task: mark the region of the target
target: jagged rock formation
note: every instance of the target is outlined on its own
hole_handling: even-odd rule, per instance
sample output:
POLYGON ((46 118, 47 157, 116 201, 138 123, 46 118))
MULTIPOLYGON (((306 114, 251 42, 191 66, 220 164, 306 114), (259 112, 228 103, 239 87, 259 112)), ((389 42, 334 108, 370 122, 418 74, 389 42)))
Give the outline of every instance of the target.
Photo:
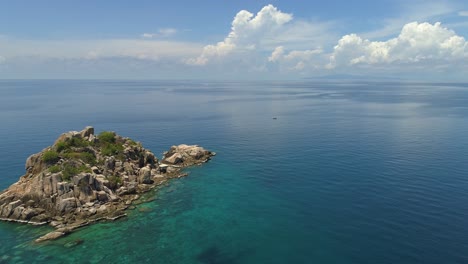
POLYGON ((26 162, 26 174, 20 178, 18 182, 12 185, 0 194, 0 220, 21 222, 33 224, 49 224, 58 229, 36 240, 40 241, 58 238, 78 228, 103 219, 115 219, 125 215, 125 211, 132 202, 139 198, 139 193, 145 192, 169 178, 185 176, 180 170, 185 167, 206 162, 215 154, 198 146, 190 146, 186 145, 174 146, 165 154, 161 164, 153 153, 145 148, 139 143, 111 132, 103 132, 96 136, 93 127, 87 127, 82 131, 78 132, 74 131, 62 134, 53 145, 36 154, 30 156, 26 162))

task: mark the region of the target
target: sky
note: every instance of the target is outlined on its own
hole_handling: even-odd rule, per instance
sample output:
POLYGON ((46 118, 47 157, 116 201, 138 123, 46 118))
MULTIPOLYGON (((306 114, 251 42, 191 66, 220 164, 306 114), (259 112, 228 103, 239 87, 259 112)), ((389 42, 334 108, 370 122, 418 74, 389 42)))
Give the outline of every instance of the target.
POLYGON ((343 77, 358 78, 468 82, 468 3, 464 0, 374 0, 340 1, 336 0, 318 1, 277 0, 195 1, 182 0, 162 1, 133 0, 93 1, 50 0, 46 1, 0 0, 0 79, 171 79, 288 80, 343 77))

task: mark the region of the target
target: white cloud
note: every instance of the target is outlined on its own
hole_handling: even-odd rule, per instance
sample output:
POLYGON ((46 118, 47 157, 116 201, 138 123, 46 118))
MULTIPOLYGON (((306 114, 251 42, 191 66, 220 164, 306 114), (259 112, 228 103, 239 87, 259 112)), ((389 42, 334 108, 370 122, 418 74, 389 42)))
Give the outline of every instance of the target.
POLYGON ((284 48, 283 46, 279 46, 277 47, 276 47, 274 51, 273 51, 271 55, 268 59, 271 62, 275 62, 279 60, 283 57, 284 53, 284 48))
POLYGON ((204 65, 211 59, 225 56, 237 49, 242 49, 251 50, 256 48, 260 41, 286 23, 292 20, 292 15, 279 11, 276 7, 269 5, 264 7, 255 15, 245 10, 238 12, 233 21, 231 31, 225 39, 215 45, 208 45, 204 47, 202 54, 198 57, 188 61, 189 64, 200 65, 204 65))
POLYGON ((197 55, 202 48, 202 45, 195 43, 191 43, 171 41, 128 39, 85 40, 66 40, 62 41, 48 40, 36 40, 0 39, 0 44, 3 53, 8 55, 8 58, 29 57, 52 59, 77 59, 94 60, 102 58, 120 58, 125 57, 130 58, 150 60, 158 60, 168 58, 175 60, 181 60, 197 55))
POLYGON ((153 33, 144 33, 140 36, 143 38, 152 38, 158 35, 155 34, 153 33))
POLYGON ((256 15, 244 10, 239 12, 233 20, 230 33, 221 41, 215 44, 205 46, 199 56, 186 60, 187 64, 196 65, 208 65, 213 64, 220 68, 235 70, 251 71, 261 68, 271 73, 275 72, 305 74, 323 74, 330 70, 337 71, 352 72, 364 67, 370 72, 384 69, 395 72, 409 69, 401 65, 408 65, 412 70, 421 69, 433 70, 450 69, 455 61, 459 71, 465 67, 468 56, 468 44, 464 38, 439 23, 420 23, 414 22, 405 24, 409 17, 426 18, 433 18, 454 12, 454 7, 447 3, 439 3, 432 0, 418 9, 413 6, 408 6, 401 17, 385 21, 383 28, 364 34, 350 34, 338 37, 332 27, 335 23, 312 22, 294 19, 292 14, 284 13, 271 5, 263 7, 256 15), (372 36, 382 41, 374 41, 367 36, 372 36))
POLYGON ((276 47, 268 58, 269 62, 278 64, 282 67, 288 70, 292 70, 301 71, 307 68, 307 66, 313 66, 317 67, 322 59, 318 56, 324 52, 320 49, 312 50, 293 50, 286 53, 283 46, 276 47))
POLYGON ((160 38, 169 37, 175 35, 177 32, 177 30, 173 28, 160 28, 157 33, 144 33, 140 36, 143 38, 149 39, 154 38, 160 38))
MULTIPOLYGON (((370 73, 377 71, 391 74, 397 72, 413 72, 419 69, 424 73, 437 71, 454 72, 463 77, 468 68, 468 45, 465 38, 439 23, 408 23, 408 17, 434 18, 451 11, 451 15, 463 15, 465 11, 461 12, 445 3, 438 4, 432 1, 418 11, 414 8, 408 8, 401 17, 390 19, 382 19, 381 28, 367 33, 340 35, 336 31, 344 27, 333 21, 329 22, 299 20, 271 5, 265 6, 255 14, 244 10, 237 13, 233 20, 229 34, 219 42, 208 45, 192 42, 170 41, 166 38, 177 34, 177 29, 163 28, 153 33, 145 33, 136 39, 70 40, 35 40, 15 39, 0 35, 0 43, 1 51, 0 64, 9 66, 14 65, 19 69, 30 64, 45 65, 63 65, 67 63, 81 65, 98 65, 103 69, 122 66, 122 72, 128 67, 138 66, 138 73, 147 68, 161 73, 165 68, 164 76, 172 71, 174 75, 187 76, 214 76, 218 78, 227 73, 232 77, 251 75, 256 77, 261 75, 276 78, 282 77, 324 75, 337 72, 348 73, 357 73, 364 68, 370 73), (192 67, 196 65, 205 67, 192 67)), ((463 28, 466 22, 452 19, 449 28, 454 29, 463 28)), ((37 69, 46 68, 37 65, 37 69)))
POLYGON ((368 32, 361 33, 362 37, 370 39, 392 37, 397 34, 398 34, 402 27, 410 21, 429 21, 433 20, 438 21, 442 17, 453 14, 457 10, 457 6, 448 1, 428 0, 415 0, 411 1, 394 1, 398 9, 398 16, 394 17, 383 18, 382 21, 374 21, 378 28, 368 32))
POLYGON ((312 23, 305 21, 293 21, 293 15, 291 14, 282 12, 272 5, 267 5, 260 10, 256 15, 245 10, 238 12, 232 22, 231 30, 224 40, 212 45, 205 46, 201 54, 197 57, 188 60, 187 63, 194 65, 204 65, 212 61, 219 61, 225 59, 229 55, 234 54, 245 58, 251 56, 254 50, 258 53, 270 51, 278 46, 286 46, 289 48, 301 48, 317 46, 331 40, 330 33, 327 32, 332 23, 312 23))
POLYGON ((342 37, 334 48, 328 67, 332 68, 338 66, 350 66, 360 64, 419 63, 429 61, 433 62, 456 61, 468 58, 468 44, 464 38, 455 34, 455 32, 444 27, 438 22, 434 24, 413 22, 405 25, 401 31, 398 37, 390 39, 386 41, 372 41, 365 39, 355 34, 346 35, 342 37))
POLYGON ((468 11, 461 11, 459 12, 458 13, 459 16, 467 17, 468 15, 468 11))

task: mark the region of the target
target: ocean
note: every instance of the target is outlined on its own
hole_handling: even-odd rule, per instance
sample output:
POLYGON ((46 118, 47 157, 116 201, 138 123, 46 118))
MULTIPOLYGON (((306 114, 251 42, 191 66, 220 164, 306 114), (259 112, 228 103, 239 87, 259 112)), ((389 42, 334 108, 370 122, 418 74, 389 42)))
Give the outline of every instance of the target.
POLYGON ((206 165, 187 169, 189 176, 171 181, 146 195, 149 202, 140 204, 125 218, 112 222, 104 222, 84 228, 60 240, 39 244, 31 242, 52 228, 0 222, 0 263, 295 263, 468 263, 468 83, 430 83, 305 80, 277 82, 164 81, 60 80, 1 80, 0 86, 0 189, 5 189, 23 175, 26 158, 48 146, 63 132, 82 129, 90 124, 98 131, 110 130, 139 141, 158 156, 175 144, 198 144, 219 154, 206 165))

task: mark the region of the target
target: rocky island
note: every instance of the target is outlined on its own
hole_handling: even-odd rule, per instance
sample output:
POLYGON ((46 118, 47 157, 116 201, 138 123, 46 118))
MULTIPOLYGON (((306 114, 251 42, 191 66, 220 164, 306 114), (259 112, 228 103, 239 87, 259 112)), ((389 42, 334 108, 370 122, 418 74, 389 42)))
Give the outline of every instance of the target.
POLYGON ((207 161, 216 154, 196 145, 186 145, 172 146, 169 151, 165 152, 161 161, 150 151, 146 149, 139 143, 128 138, 120 136, 113 132, 105 132, 95 135, 93 127, 87 127, 80 132, 72 131, 60 135, 53 145, 29 157, 26 162, 26 174, 6 190, 0 193, 0 220, 40 225, 50 224, 55 230, 37 239, 36 242, 55 239, 65 235, 80 227, 102 220, 113 220, 125 216, 125 210, 129 208, 133 201, 140 199, 140 194, 148 191, 170 178, 185 176, 182 169, 189 166, 201 164, 207 161))

